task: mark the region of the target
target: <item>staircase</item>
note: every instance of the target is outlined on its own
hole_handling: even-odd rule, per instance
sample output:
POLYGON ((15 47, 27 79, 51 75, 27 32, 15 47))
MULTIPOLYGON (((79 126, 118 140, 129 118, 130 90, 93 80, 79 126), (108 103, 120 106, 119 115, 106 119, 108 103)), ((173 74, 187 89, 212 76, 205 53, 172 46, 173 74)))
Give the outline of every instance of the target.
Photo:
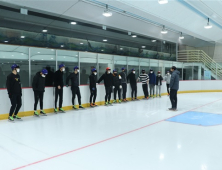
POLYGON ((203 51, 201 50, 183 50, 178 52, 178 62, 191 63, 201 63, 204 70, 208 70, 211 71, 212 76, 216 79, 222 79, 222 66, 216 62, 203 51))

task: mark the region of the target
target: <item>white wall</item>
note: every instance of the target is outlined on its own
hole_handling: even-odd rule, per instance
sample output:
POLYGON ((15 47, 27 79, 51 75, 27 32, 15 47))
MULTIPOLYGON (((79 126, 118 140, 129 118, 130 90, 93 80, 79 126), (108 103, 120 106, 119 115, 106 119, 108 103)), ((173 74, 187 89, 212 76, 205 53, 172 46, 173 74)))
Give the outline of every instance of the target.
MULTIPOLYGON (((180 81, 180 87, 179 91, 203 90, 221 90, 222 85, 222 81, 218 80, 206 80, 202 81, 196 80, 198 81, 180 81)), ((33 90, 30 88, 24 88, 23 90, 22 103, 23 103, 22 107, 20 111, 32 111, 33 109, 34 101, 34 97, 33 90)), ((0 114, 4 114, 8 113, 11 104, 10 103, 6 89, 0 89, 0 105, 1 107, 0 114)), ((45 91, 44 98, 44 107, 45 109, 54 108, 54 89, 51 87, 47 87, 45 91)), ((71 92, 70 87, 64 87, 63 104, 63 106, 70 106, 72 105, 71 100, 71 92)), ((89 103, 89 94, 90 96, 89 87, 86 85, 82 86, 80 86, 80 88, 82 99, 82 104, 87 103, 89 103)), ((97 85, 97 89, 98 93, 97 98, 97 102, 100 101, 104 101, 105 92, 104 85, 100 84, 101 85, 97 85)), ((138 83, 138 96, 143 96, 142 85, 141 83, 138 83)), ((129 83, 128 85, 127 94, 127 98, 131 97, 131 91, 129 83)), ((167 83, 163 82, 162 89, 162 93, 166 93, 166 84, 167 83)), ((76 99, 75 103, 78 104, 76 99)), ((112 100, 113 98, 113 93, 112 95, 112 100)))

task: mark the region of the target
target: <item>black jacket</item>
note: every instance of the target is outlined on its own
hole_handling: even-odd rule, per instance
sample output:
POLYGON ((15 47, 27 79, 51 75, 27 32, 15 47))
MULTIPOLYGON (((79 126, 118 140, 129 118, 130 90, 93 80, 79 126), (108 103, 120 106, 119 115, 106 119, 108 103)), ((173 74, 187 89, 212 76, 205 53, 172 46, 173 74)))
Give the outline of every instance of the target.
POLYGON ((72 73, 67 77, 66 81, 66 85, 70 84, 69 83, 69 80, 71 80, 71 88, 76 87, 80 86, 79 85, 79 73, 75 74, 76 73, 72 73))
POLYGON ((90 86, 90 90, 92 90, 92 88, 96 88, 97 78, 97 76, 92 73, 89 77, 90 86))
POLYGON ((33 79, 32 85, 33 91, 36 91, 45 92, 45 78, 40 75, 41 72, 37 72, 33 79))
POLYGON ((54 86, 56 87, 61 86, 62 89, 64 85, 63 78, 63 72, 62 72, 59 70, 57 70, 54 75, 54 86))
POLYGON ((18 96, 18 94, 22 95, 22 92, 20 79, 20 75, 18 74, 16 74, 16 75, 12 73, 7 76, 6 84, 7 90, 9 95, 17 94, 18 96))
POLYGON ((162 83, 163 77, 161 76, 156 76, 156 84, 157 86, 159 81, 160 81, 160 85, 162 85, 162 83))
POLYGON ((121 78, 120 80, 119 78, 119 74, 115 75, 114 73, 113 75, 113 86, 118 86, 122 84, 121 78))
POLYGON ((127 82, 129 80, 131 85, 137 85, 136 75, 135 74, 131 72, 127 77, 127 82))
POLYGON ((102 80, 104 80, 104 84, 106 88, 107 87, 113 86, 113 77, 111 73, 109 74, 107 74, 107 72, 103 74, 98 81, 99 84, 102 80))
POLYGON ((126 74, 125 72, 122 72, 118 74, 122 77, 122 83, 127 83, 127 79, 126 74))

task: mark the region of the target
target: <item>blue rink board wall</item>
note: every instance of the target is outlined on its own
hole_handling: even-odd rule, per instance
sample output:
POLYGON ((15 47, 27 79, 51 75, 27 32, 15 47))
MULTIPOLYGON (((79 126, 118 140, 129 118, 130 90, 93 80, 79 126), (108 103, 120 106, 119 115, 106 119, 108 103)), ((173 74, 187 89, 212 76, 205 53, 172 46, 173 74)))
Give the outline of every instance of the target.
MULTIPOLYGON (((218 80, 198 80, 196 81, 180 81, 180 86, 179 93, 185 93, 206 92, 222 92, 222 81, 218 80)), ((23 88, 22 91, 23 91, 22 100, 22 106, 20 112, 20 116, 26 116, 31 115, 33 114, 34 96, 32 88, 23 88)), ((0 92, 0 108, 1 106, 0 115, 0 119, 6 119, 8 115, 9 107, 10 109, 11 104, 8 97, 7 90, 5 89, 1 89, 0 92)), ((48 112, 52 112, 54 107, 54 91, 53 87, 47 87, 45 91, 44 98, 44 109, 48 112)), ((63 101, 63 105, 64 109, 68 110, 72 108, 71 97, 71 92, 70 87, 64 87, 63 101)), ((90 94, 89 87, 88 85, 81 85, 80 88, 82 100, 82 104, 85 106, 89 106, 89 98, 90 94)), ((99 104, 104 104, 105 89, 103 84, 98 84, 97 87, 98 93, 96 102, 99 104)), ((138 91, 138 95, 141 99, 143 97, 142 84, 138 82, 137 87, 138 91)), ((128 83, 127 90, 127 98, 131 98, 131 89, 129 84, 128 83)), ((166 82, 163 82, 162 89, 162 95, 166 94, 166 82)), ((149 100, 158 100, 158 98, 154 98, 156 99, 150 99, 146 102, 149 102, 149 100)), ((74 104, 78 104, 77 99, 74 104)), ((113 98, 113 93, 112 95, 112 100, 113 98)), ((39 105, 38 108, 39 110, 39 105)))

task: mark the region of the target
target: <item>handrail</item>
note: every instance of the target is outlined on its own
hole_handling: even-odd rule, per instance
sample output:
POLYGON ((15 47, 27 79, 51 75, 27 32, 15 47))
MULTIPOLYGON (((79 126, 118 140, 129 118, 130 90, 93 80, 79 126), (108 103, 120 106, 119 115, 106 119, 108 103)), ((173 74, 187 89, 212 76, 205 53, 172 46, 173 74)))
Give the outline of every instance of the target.
POLYGON ((178 52, 178 59, 176 59, 180 62, 185 62, 189 63, 190 62, 194 62, 201 63, 215 75, 216 75, 217 78, 222 78, 222 66, 216 62, 207 54, 202 50, 182 50, 178 52))

